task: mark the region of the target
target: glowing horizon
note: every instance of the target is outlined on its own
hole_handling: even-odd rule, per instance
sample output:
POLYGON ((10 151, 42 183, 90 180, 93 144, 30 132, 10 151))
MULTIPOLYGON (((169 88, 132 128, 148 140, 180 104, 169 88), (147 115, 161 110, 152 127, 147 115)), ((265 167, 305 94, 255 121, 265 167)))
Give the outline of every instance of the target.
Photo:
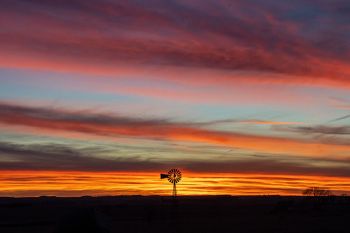
MULTIPOLYGON (((122 195, 158 195, 171 196, 172 186, 167 180, 160 180, 159 177, 160 172, 150 172, 146 173, 136 172, 95 172, 57 171, 4 171, 0 176, 3 185, 0 192, 0 196, 30 197, 35 196, 49 196, 51 195, 60 197, 79 196, 99 196, 122 195), (11 179, 7 178, 11 175, 11 179)), ((182 196, 191 195, 259 195, 302 195, 302 191, 310 187, 317 187, 331 189, 333 195, 337 195, 346 194, 350 186, 347 178, 339 177, 304 176, 296 175, 276 175, 254 174, 190 173, 185 171, 183 179, 178 183, 177 187, 178 195, 182 196)))

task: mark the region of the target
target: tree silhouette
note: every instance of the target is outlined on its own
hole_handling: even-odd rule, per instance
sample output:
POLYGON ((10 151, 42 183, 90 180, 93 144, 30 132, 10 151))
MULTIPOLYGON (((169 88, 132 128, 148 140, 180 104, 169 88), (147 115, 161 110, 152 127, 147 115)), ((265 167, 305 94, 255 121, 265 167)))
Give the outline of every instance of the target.
POLYGON ((321 196, 331 196, 332 194, 330 190, 326 188, 323 188, 323 189, 319 187, 312 187, 305 189, 302 193, 303 195, 308 196, 320 197, 321 196))

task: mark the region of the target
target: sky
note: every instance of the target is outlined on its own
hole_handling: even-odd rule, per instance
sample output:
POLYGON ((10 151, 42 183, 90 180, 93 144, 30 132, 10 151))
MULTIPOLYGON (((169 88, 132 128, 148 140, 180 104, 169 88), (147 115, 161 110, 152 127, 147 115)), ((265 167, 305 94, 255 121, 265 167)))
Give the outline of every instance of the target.
POLYGON ((183 178, 177 187, 179 195, 300 195, 304 189, 315 186, 329 189, 335 194, 350 194, 350 2, 346 0, 285 0, 166 0, 135 1, 98 0, 0 0, 0 196, 30 196, 53 195, 57 196, 104 195, 170 195, 172 186, 165 180, 160 180, 158 175, 176 167, 183 171, 183 178))

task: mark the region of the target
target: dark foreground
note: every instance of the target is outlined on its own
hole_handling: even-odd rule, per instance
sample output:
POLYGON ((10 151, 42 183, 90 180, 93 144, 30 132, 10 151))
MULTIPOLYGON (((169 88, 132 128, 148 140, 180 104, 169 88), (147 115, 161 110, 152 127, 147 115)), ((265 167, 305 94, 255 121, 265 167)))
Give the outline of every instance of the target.
POLYGON ((245 232, 250 233, 258 232, 277 233, 321 233, 326 232, 333 233, 350 232, 350 197, 313 198, 297 197, 280 197, 276 196, 244 197, 215 196, 209 197, 180 197, 175 204, 171 198, 155 196, 149 197, 129 196, 127 197, 101 197, 61 198, 49 197, 16 199, 12 198, 0 198, 0 233, 30 233, 34 232, 41 233, 86 233, 145 232, 190 233, 194 232, 207 233, 245 232))

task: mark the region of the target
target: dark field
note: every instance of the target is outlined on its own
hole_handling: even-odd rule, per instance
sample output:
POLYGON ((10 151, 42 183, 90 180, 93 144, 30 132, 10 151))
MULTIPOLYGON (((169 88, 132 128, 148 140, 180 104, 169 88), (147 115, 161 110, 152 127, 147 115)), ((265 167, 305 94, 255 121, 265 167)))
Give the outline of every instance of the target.
POLYGON ((175 204, 170 197, 149 196, 151 197, 134 196, 104 197, 58 198, 52 197, 30 198, 0 198, 0 233, 30 233, 35 232, 40 233, 53 232, 57 233, 122 232, 171 232, 196 232, 200 233, 233 232, 245 232, 249 233, 260 232, 277 233, 290 232, 297 233, 350 232, 350 197, 327 197, 323 198, 303 197, 280 197, 276 196, 244 197, 217 196, 205 197, 179 197, 175 204))

